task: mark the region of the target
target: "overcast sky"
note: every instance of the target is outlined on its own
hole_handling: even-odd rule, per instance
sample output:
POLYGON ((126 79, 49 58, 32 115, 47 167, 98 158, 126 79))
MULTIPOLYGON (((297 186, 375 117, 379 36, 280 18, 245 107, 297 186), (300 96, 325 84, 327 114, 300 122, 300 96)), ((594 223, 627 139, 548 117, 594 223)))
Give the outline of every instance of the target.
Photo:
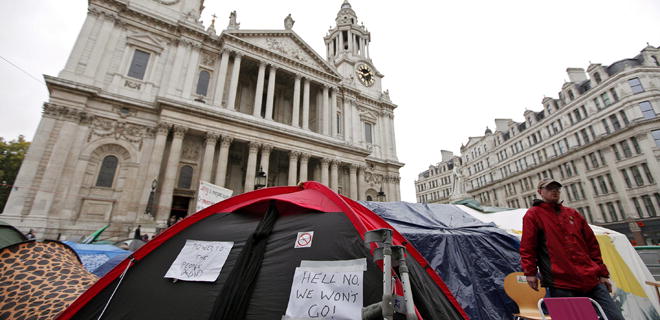
MULTIPOLYGON (((566 77, 566 67, 587 68, 590 62, 608 65, 617 60, 634 57, 648 42, 654 46, 660 45, 660 0, 627 0, 477 1, 380 1, 352 0, 351 4, 359 19, 371 33, 370 53, 374 64, 385 76, 382 84, 398 107, 395 111, 395 127, 399 160, 407 164, 400 171, 402 200, 415 202, 414 181, 418 174, 439 161, 441 148, 456 153, 469 136, 481 136, 487 127, 494 128, 494 118, 509 118, 522 122, 524 109, 540 110, 543 96, 556 97, 566 77)), ((0 71, 0 138, 13 139, 22 133, 31 141, 40 119, 42 103, 49 98, 41 74, 57 75, 64 65, 86 16, 87 0, 5 0, 0 2, 0 71), (23 69, 25 73, 8 63, 5 59, 23 69)), ((283 29, 283 20, 290 12, 295 21, 294 30, 321 55, 325 56, 324 36, 334 20, 343 0, 237 1, 206 0, 202 19, 208 27, 213 13, 217 14, 216 28, 218 32, 226 27, 230 11, 235 10, 242 29, 283 29)))

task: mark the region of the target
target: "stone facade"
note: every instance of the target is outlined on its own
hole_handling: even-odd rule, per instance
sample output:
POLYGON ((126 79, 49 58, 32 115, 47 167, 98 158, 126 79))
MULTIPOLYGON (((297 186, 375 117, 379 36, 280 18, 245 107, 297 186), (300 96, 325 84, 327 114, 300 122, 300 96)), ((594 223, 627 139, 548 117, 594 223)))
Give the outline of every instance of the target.
POLYGON ((404 165, 397 160, 393 122, 394 105, 381 87, 381 75, 368 55, 370 36, 346 0, 337 15, 337 25, 326 35, 327 57, 323 59, 293 31, 294 20, 288 16, 281 30, 242 30, 233 11, 227 29, 216 35, 215 20, 206 30, 199 20, 203 0, 137 0, 128 2, 117 0, 90 0, 87 17, 65 67, 57 77, 45 76, 50 95, 32 145, 21 168, 2 219, 18 227, 35 229, 40 237, 84 235, 109 223, 108 236, 125 236, 139 223, 144 231, 164 227, 170 215, 185 216, 194 212, 197 185, 201 179, 230 189, 236 194, 254 190, 256 172, 265 171, 269 186, 296 185, 299 181, 316 180, 355 200, 375 199, 380 188, 384 188, 389 201, 399 200, 399 169, 404 165))
MULTIPOLYGON (((469 138, 461 150, 467 193, 485 205, 518 208, 528 207, 536 196, 535 186, 542 177, 552 177, 564 182, 563 195, 564 203, 579 210, 590 223, 603 226, 626 234, 639 244, 660 242, 660 94, 660 49, 648 45, 636 57, 619 61, 607 66, 592 63, 587 69, 567 68, 569 81, 564 84, 557 99, 547 97, 542 100, 543 110, 537 112, 528 110, 524 112, 525 122, 515 122, 510 119, 495 119, 496 131, 487 130, 483 136, 469 138)), ((418 202, 447 202, 448 198, 442 193, 441 185, 435 186, 445 172, 433 166, 421 174, 415 183, 418 202)))

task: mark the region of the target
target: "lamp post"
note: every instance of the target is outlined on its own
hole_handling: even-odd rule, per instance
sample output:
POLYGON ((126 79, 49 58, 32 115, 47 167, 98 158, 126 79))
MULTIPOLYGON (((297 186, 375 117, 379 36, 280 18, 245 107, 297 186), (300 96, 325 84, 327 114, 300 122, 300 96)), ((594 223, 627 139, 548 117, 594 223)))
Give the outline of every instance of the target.
POLYGON ((386 198, 386 196, 384 192, 383 191, 382 185, 381 184, 380 190, 377 194, 377 201, 382 202, 384 202, 386 198))
POLYGON ((255 177, 255 190, 257 190, 263 188, 267 186, 267 177, 266 173, 262 170, 262 167, 261 166, 255 177))
POLYGON ((158 185, 158 180, 154 178, 151 185, 151 189, 147 205, 145 209, 145 214, 149 215, 154 216, 153 207, 155 195, 155 192, 158 185))

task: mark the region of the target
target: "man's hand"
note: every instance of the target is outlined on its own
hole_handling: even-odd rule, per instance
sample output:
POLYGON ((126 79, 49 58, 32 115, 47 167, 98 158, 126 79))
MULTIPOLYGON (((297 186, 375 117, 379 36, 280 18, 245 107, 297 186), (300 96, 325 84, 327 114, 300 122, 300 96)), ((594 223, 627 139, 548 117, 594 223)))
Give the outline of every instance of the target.
MULTIPOLYGON (((606 287, 609 293, 612 293, 612 285, 609 279, 610 278, 600 277, 600 283, 604 284, 606 287)), ((529 280, 528 281, 529 283, 529 280)))
POLYGON ((538 291, 538 278, 535 276, 526 276, 526 279, 528 284, 533 290, 538 291))

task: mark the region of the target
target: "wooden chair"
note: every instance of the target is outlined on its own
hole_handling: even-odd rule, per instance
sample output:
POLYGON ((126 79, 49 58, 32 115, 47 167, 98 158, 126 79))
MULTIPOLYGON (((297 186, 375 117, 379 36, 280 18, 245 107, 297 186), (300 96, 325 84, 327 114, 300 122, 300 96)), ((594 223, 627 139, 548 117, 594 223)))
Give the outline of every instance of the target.
POLYGON ((528 286, 524 273, 520 272, 515 272, 508 275, 504 278, 504 288, 506 293, 511 299, 515 301, 519 309, 519 313, 513 315, 515 319, 526 319, 535 320, 552 319, 548 316, 544 317, 537 308, 537 302, 545 296, 546 292, 545 288, 539 288, 539 291, 535 291, 528 286))

